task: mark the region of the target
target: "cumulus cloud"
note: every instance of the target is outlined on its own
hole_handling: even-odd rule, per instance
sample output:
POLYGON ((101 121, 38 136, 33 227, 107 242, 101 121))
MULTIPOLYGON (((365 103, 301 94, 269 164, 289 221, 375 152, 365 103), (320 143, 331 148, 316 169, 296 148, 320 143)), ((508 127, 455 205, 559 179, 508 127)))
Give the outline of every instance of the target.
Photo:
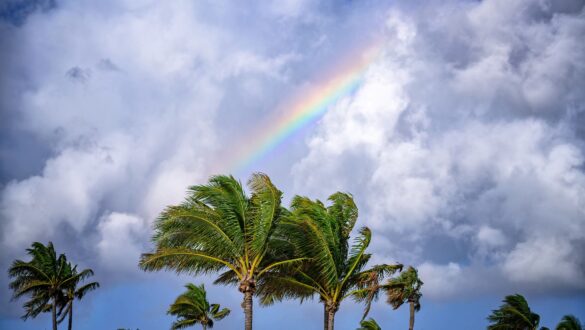
MULTIPOLYGON (((351 28, 321 17, 329 15, 322 3, 302 1, 274 2, 268 6, 242 8, 228 3, 181 1, 16 1, 0 8, 0 59, 3 74, 0 78, 0 105, 2 112, 0 148, 0 244, 4 252, 0 267, 5 269, 12 259, 22 256, 33 241, 53 241, 59 252, 66 253, 73 261, 94 269, 101 282, 130 280, 139 276, 138 255, 148 250, 153 221, 164 206, 180 201, 189 185, 205 182, 210 174, 227 166, 217 163, 221 153, 227 153, 292 91, 301 89, 313 75, 307 74, 330 59, 340 40, 348 42, 349 33, 336 38, 332 28, 351 28), (24 10, 14 11, 20 4, 24 10)), ((0 278, 0 294, 8 296, 6 276, 0 278)))
MULTIPOLYGON (((59 251, 91 265, 102 278, 117 278, 137 275, 138 254, 148 248, 152 222, 163 207, 182 199, 187 186, 205 181, 211 173, 214 157, 220 146, 218 139, 231 135, 230 122, 217 117, 223 111, 232 112, 233 106, 239 104, 238 111, 252 114, 260 103, 243 106, 240 100, 253 93, 260 97, 268 82, 287 83, 285 67, 297 59, 294 49, 265 50, 261 35, 256 39, 254 27, 246 31, 226 28, 222 22, 235 12, 218 4, 196 4, 191 1, 161 3, 126 1, 122 2, 62 1, 49 11, 34 13, 22 20, 23 25, 12 25, 10 21, 0 21, 3 49, 1 53, 3 73, 1 81, 3 127, 1 152, 3 169, 0 195, 1 243, 3 250, 2 268, 12 259, 21 256, 32 241, 54 241, 59 251), (244 86, 242 95, 225 95, 233 86, 244 86)), ((247 20, 234 16, 239 25, 247 20)))
POLYGON ((111 271, 115 270, 115 274, 120 275, 134 272, 136 267, 136 261, 144 251, 150 233, 148 226, 145 226, 146 221, 139 217, 128 214, 114 212, 104 216, 100 221, 98 226, 99 240, 96 246, 99 260, 103 265, 111 271))
POLYGON ((303 146, 290 151, 278 171, 282 191, 322 198, 339 189, 353 193, 361 209, 360 221, 374 229, 374 253, 379 262, 397 261, 418 265, 425 284, 425 296, 438 298, 514 288, 543 292, 585 289, 585 206, 585 47, 581 41, 585 28, 582 0, 449 2, 399 5, 353 3, 337 7, 326 1, 274 1, 267 5, 243 9, 224 2, 182 1, 61 1, 48 7, 30 7, 26 19, 0 24, 2 74, 0 78, 2 114, 0 152, 2 162, 0 208, 3 264, 21 255, 33 240, 54 241, 60 250, 94 268, 102 276, 116 279, 136 277, 137 256, 147 248, 153 220, 163 207, 181 200, 188 185, 203 182, 219 167, 217 154, 227 153, 261 122, 294 92, 305 90, 321 78, 315 75, 349 49, 373 35, 383 43, 380 55, 367 69, 359 90, 335 104, 319 122, 303 146))
POLYGON ((404 262, 419 264, 426 283, 425 291, 431 298, 454 296, 462 286, 477 288, 490 278, 497 278, 499 283, 491 288, 501 293, 512 287, 533 290, 585 290, 585 269, 580 248, 585 240, 585 156, 583 128, 585 94, 581 87, 585 82, 585 48, 579 38, 585 30, 583 2, 495 1, 476 3, 451 3, 440 6, 426 6, 421 15, 407 10, 389 12, 386 24, 384 51, 366 72, 361 90, 336 104, 323 118, 317 131, 308 141, 308 154, 293 167, 298 190, 308 189, 320 195, 332 190, 351 190, 361 202, 362 219, 378 233, 377 252, 384 253, 404 262), (459 283, 457 289, 448 283, 459 283))

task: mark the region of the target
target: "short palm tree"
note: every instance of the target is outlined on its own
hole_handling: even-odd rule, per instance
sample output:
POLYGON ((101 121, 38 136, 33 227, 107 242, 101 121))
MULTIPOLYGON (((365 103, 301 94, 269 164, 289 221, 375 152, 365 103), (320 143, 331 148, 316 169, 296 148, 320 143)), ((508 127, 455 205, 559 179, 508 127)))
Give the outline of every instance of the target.
POLYGON ((373 318, 369 318, 368 320, 362 320, 360 323, 360 328, 356 329, 359 330, 381 330, 381 328, 378 324, 373 318))
POLYGON ((53 330, 57 330, 57 310, 64 307, 64 292, 69 288, 84 278, 85 271, 80 273, 73 272, 73 269, 67 261, 66 257, 62 254, 57 257, 53 244, 50 241, 47 246, 35 241, 31 248, 27 249, 27 254, 31 256, 32 260, 28 262, 20 260, 14 260, 9 270, 9 276, 15 279, 8 285, 13 291, 13 300, 28 295, 32 298, 23 305, 26 312, 22 318, 26 320, 29 317, 37 317, 40 313, 52 311, 52 318, 53 330))
POLYGON ((579 319, 572 315, 565 315, 562 319, 560 323, 556 326, 556 330, 582 330, 584 329, 579 319))
POLYGON ((98 282, 92 282, 78 287, 79 284, 87 278, 94 275, 93 269, 86 269, 80 272, 77 271, 77 265, 72 267, 69 263, 71 270, 71 274, 76 276, 76 278, 64 291, 62 297, 64 301, 60 303, 64 309, 61 310, 59 323, 63 321, 66 316, 68 316, 68 329, 71 330, 73 321, 73 307, 75 299, 81 300, 87 293, 100 287, 98 282))
POLYGON ((173 270, 179 273, 197 274, 215 272, 222 272, 216 282, 226 284, 236 284, 244 297, 242 305, 245 315, 245 330, 252 329, 253 297, 262 278, 273 270, 300 262, 304 258, 295 258, 283 259, 284 254, 276 254, 278 242, 273 242, 271 238, 284 210, 281 206, 281 193, 265 174, 255 173, 247 183, 251 191, 250 197, 246 194, 241 184, 233 176, 213 176, 207 185, 197 185, 189 188, 188 195, 182 204, 168 207, 161 213, 155 224, 155 233, 153 238, 156 248, 155 252, 143 254, 139 265, 146 271, 165 269, 173 270))
POLYGON ((498 330, 502 329, 509 330, 534 330, 538 329, 540 318, 538 314, 532 312, 525 298, 519 294, 511 295, 505 297, 502 304, 499 309, 493 310, 491 315, 487 318, 490 323, 487 330, 498 330))
POLYGON ((206 296, 206 291, 203 284, 199 286, 190 283, 186 285, 187 291, 179 296, 170 307, 167 313, 179 317, 172 325, 170 329, 175 330, 186 328, 200 323, 203 329, 213 328, 214 320, 220 320, 229 315, 230 310, 226 308, 220 309, 220 304, 210 304, 206 296))
POLYGON ((297 196, 292 201, 291 212, 281 224, 276 237, 282 242, 281 246, 289 245, 288 251, 293 251, 294 255, 307 258, 308 261, 293 268, 283 268, 268 275, 260 294, 264 305, 287 298, 300 298, 302 303, 304 299, 317 295, 324 306, 324 329, 334 329, 334 317, 342 301, 349 296, 358 299, 366 288, 377 287, 379 281, 400 269, 403 265, 377 265, 368 269, 364 269, 371 256, 365 252, 371 240, 371 231, 366 227, 361 228, 353 245, 349 247, 349 238, 358 216, 358 210, 351 195, 343 193, 337 193, 328 197, 332 204, 328 208, 321 202, 297 196))
POLYGON ((408 301, 410 308, 409 330, 414 330, 415 312, 419 311, 421 307, 420 300, 422 296, 420 289, 424 283, 419 279, 417 270, 414 267, 410 266, 408 268, 395 278, 389 279, 386 285, 382 287, 387 295, 387 301, 394 309, 398 309, 403 304, 408 301))

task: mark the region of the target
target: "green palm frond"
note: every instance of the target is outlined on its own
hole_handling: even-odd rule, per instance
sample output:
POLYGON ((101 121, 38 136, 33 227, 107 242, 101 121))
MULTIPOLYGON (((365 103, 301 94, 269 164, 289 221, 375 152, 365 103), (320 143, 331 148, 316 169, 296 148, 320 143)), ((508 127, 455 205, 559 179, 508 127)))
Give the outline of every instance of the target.
POLYGON ((381 330, 381 328, 375 320, 371 318, 367 319, 369 320, 362 320, 360 323, 360 328, 356 329, 359 330, 381 330))
POLYGON ((418 276, 417 270, 414 267, 410 266, 397 277, 391 279, 383 286, 383 290, 387 293, 387 301, 395 310, 403 304, 407 302, 414 302, 416 311, 420 310, 420 300, 422 296, 420 292, 423 283, 418 276))
POLYGON ((12 280, 9 285, 13 292, 12 299, 17 299, 27 295, 31 298, 23 304, 26 313, 21 318, 35 317, 42 313, 54 310, 59 317, 56 321, 61 322, 71 311, 73 307, 72 302, 76 295, 80 298, 86 293, 100 286, 97 282, 87 284, 78 289, 78 284, 94 274, 90 268, 79 272, 67 259, 64 254, 57 255, 53 244, 49 242, 46 246, 38 242, 34 242, 26 253, 31 257, 30 261, 15 260, 11 265, 8 272, 12 280))
POLYGON ((350 236, 358 216, 358 211, 351 195, 343 193, 335 193, 328 198, 331 205, 326 206, 320 201, 297 195, 292 199, 290 211, 283 218, 274 235, 277 241, 298 257, 307 258, 300 264, 273 273, 262 289, 258 291, 262 304, 271 304, 282 299, 297 298, 303 300, 318 296, 320 301, 329 305, 335 310, 344 299, 355 294, 364 293, 364 297, 369 296, 373 290, 377 295, 379 281, 400 269, 402 265, 378 265, 369 269, 365 269, 371 255, 366 252, 371 240, 371 231, 366 227, 361 228, 352 245, 349 244, 350 236))
POLYGON ((583 327, 579 319, 573 315, 564 315, 560 323, 556 326, 556 330, 583 330, 583 327))
POLYGON ((537 330, 540 320, 540 316, 532 312, 525 298, 520 294, 506 296, 503 301, 505 303, 501 305, 499 309, 493 310, 491 315, 487 318, 490 324, 487 328, 491 330, 498 329, 522 329, 537 330))
POLYGON ((229 315, 230 310, 226 308, 220 310, 220 305, 216 304, 210 304, 207 299, 207 294, 203 284, 198 286, 190 283, 184 286, 187 290, 176 298, 175 302, 169 307, 167 314, 177 316, 178 320, 172 324, 172 329, 180 329, 197 324, 205 325, 206 327, 213 328, 213 320, 220 320, 229 315))

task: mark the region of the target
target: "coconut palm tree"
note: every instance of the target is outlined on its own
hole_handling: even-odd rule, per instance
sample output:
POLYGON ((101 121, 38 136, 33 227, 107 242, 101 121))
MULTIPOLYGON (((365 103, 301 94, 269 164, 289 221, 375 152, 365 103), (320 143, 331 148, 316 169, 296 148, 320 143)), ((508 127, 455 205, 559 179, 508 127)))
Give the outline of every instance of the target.
POLYGON ((73 316, 73 307, 75 299, 81 300, 87 293, 96 289, 100 286, 98 282, 92 282, 78 287, 79 284, 87 278, 94 275, 93 269, 86 269, 80 272, 77 271, 77 265, 73 266, 69 265, 71 274, 77 277, 64 291, 61 298, 62 302, 60 303, 63 308, 59 313, 60 317, 58 323, 62 322, 67 315, 68 317, 68 329, 72 330, 73 316))
POLYGON ((556 326, 556 330, 582 330, 584 329, 579 319, 572 315, 565 315, 562 319, 560 323, 556 326))
POLYGON ((488 326, 488 330, 498 330, 502 329, 519 330, 537 330, 541 317, 537 314, 532 312, 525 298, 519 294, 506 296, 503 301, 505 303, 501 305, 499 309, 493 310, 491 315, 487 318, 491 324, 488 326))
POLYGON ((160 215, 155 224, 155 233, 153 238, 156 248, 154 252, 143 254, 140 261, 140 266, 147 271, 167 269, 182 273, 197 274, 215 272, 222 272, 216 283, 236 284, 244 297, 242 305, 245 315, 245 330, 252 329, 253 305, 253 297, 262 278, 273 270, 300 262, 303 258, 282 259, 285 255, 276 253, 278 243, 270 240, 284 210, 281 206, 282 192, 277 189, 265 174, 255 173, 247 183, 252 195, 246 195, 241 184, 233 176, 213 176, 207 185, 190 186, 187 198, 179 205, 167 207, 160 215))
POLYGON ((381 330, 381 328, 373 318, 369 318, 368 320, 362 320, 360 323, 360 328, 356 329, 359 330, 381 330))
POLYGON ((358 210, 350 194, 337 193, 328 197, 331 204, 328 208, 321 202, 298 196, 294 197, 291 206, 291 211, 282 222, 275 236, 281 247, 289 246, 287 250, 300 257, 306 257, 308 261, 294 267, 282 268, 267 275, 263 286, 259 293, 262 304, 270 304, 286 298, 300 298, 301 302, 316 295, 324 306, 324 328, 330 330, 334 329, 334 318, 342 301, 348 297, 361 298, 359 294, 368 288, 376 287, 383 278, 401 269, 402 265, 377 265, 368 269, 364 269, 371 256, 365 252, 371 240, 371 231, 366 227, 361 228, 353 245, 349 247, 349 238, 358 216, 358 210))
POLYGON ((389 279, 386 285, 382 287, 387 295, 387 301, 394 309, 398 309, 403 303, 408 302, 410 307, 410 311, 409 330, 414 330, 415 312, 419 311, 421 307, 420 300, 422 296, 420 289, 424 283, 419 279, 417 270, 414 267, 410 266, 408 268, 395 278, 389 279))
POLYGON ((220 320, 229 315, 230 311, 227 307, 220 310, 220 304, 210 304, 206 296, 206 291, 203 284, 199 286, 190 283, 186 285, 187 291, 179 296, 170 307, 167 313, 178 317, 179 319, 172 324, 171 329, 176 330, 186 328, 197 324, 201 324, 204 330, 208 328, 213 328, 214 320, 220 320))
POLYGON ((9 270, 9 276, 15 279, 8 285, 13 291, 12 299, 16 299, 28 295, 32 298, 23 305, 26 312, 22 317, 25 321, 28 317, 37 317, 40 313, 51 311, 52 317, 53 330, 57 330, 57 312, 58 308, 63 308, 64 292, 73 285, 83 279, 87 272, 77 273, 73 271, 64 254, 57 255, 51 242, 46 246, 38 242, 34 242, 31 248, 27 249, 27 254, 32 257, 31 261, 27 262, 20 260, 14 260, 9 270))

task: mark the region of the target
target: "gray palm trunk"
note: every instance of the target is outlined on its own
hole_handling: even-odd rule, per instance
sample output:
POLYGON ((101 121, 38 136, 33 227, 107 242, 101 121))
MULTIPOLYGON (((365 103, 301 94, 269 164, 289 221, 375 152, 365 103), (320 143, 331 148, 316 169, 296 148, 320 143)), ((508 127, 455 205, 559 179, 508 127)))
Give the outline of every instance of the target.
POLYGON ((330 309, 327 313, 327 329, 329 330, 333 330, 334 328, 334 323, 335 311, 331 310, 330 309))
POLYGON ((57 299, 56 295, 54 296, 53 297, 52 312, 52 316, 53 330, 57 330, 57 299))
POLYGON ((410 315, 409 326, 409 330, 413 330, 414 329, 415 313, 415 305, 414 301, 410 301, 410 315))
POLYGON ((73 310, 73 300, 71 300, 69 309, 68 322, 68 330, 72 330, 73 310))
POLYGON ((328 317, 327 308, 325 304, 323 304, 323 308, 324 314, 323 318, 324 320, 324 330, 328 330, 329 329, 328 326, 328 317))
POLYGON ((333 330, 334 328, 334 321, 335 315, 338 309, 338 305, 337 305, 333 303, 324 303, 325 309, 325 328, 328 330, 333 330))
POLYGON ((251 290, 248 290, 244 292, 244 300, 243 305, 245 316, 245 330, 252 330, 253 312, 253 303, 252 296, 253 294, 251 290))

